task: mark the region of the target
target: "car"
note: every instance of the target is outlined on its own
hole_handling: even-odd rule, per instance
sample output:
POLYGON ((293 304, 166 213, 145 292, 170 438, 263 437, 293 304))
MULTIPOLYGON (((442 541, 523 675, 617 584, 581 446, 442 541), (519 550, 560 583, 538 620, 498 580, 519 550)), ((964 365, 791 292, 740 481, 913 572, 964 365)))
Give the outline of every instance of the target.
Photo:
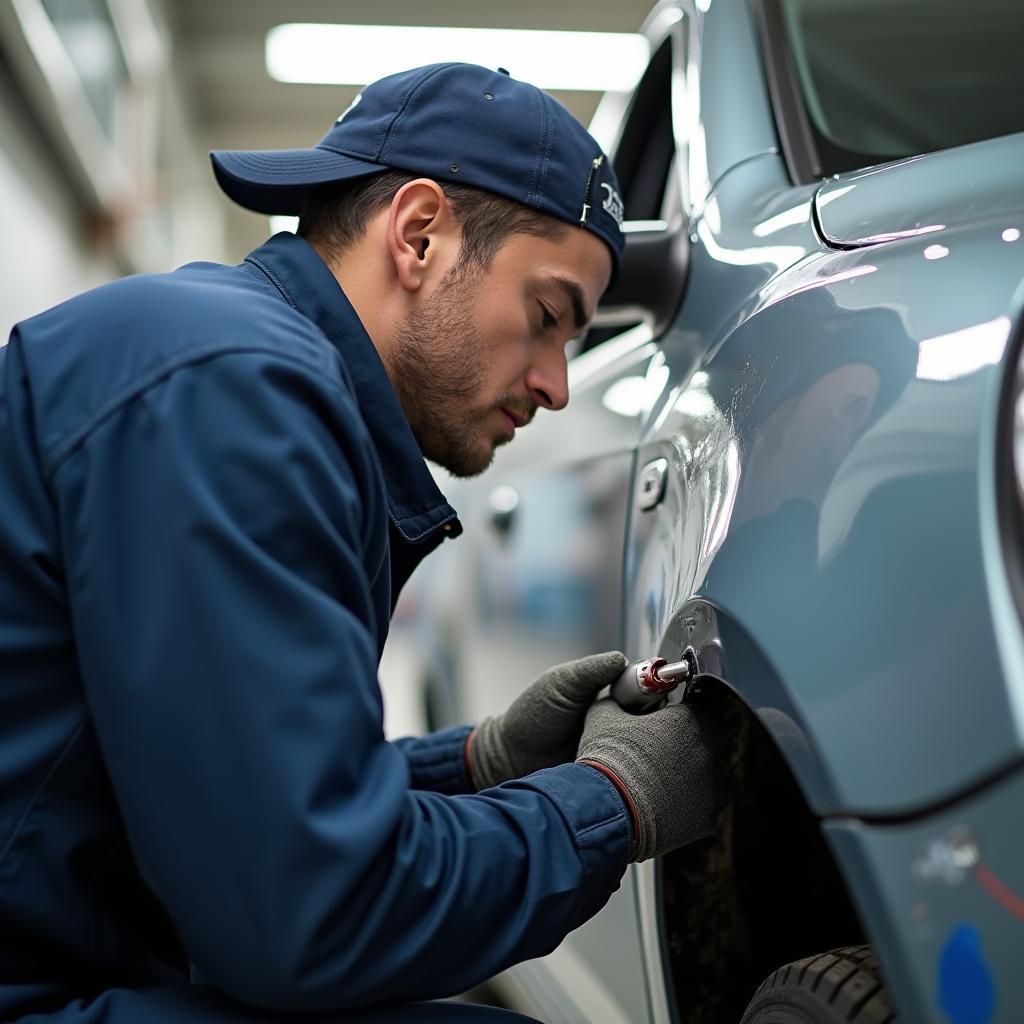
POLYGON ((693 702, 719 691, 730 736, 728 800, 713 837, 629 870, 609 905, 548 957, 520 965, 498 979, 509 1001, 548 1022, 968 1022, 1024 1020, 1024 625, 1024 368, 1024 96, 1019 71, 1024 5, 996 0, 665 0, 645 21, 651 63, 631 96, 605 98, 593 130, 607 140, 622 187, 627 245, 622 274, 571 355, 568 410, 541 413, 478 479, 443 484, 465 525, 465 536, 437 553, 414 580, 418 684, 435 727, 497 712, 548 666, 600 650, 621 649, 630 659, 695 657, 699 671, 693 702))

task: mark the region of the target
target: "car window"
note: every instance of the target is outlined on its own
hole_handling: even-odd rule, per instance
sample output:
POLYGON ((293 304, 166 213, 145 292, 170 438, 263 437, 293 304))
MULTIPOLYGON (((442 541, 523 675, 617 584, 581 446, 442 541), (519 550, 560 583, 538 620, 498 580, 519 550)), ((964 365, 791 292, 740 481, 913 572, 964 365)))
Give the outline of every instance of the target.
POLYGON ((1017 0, 789 0, 770 0, 781 18, 788 57, 803 102, 817 155, 817 172, 825 175, 1024 130, 1024 77, 1021 72, 1021 42, 1024 37, 1024 3, 1017 0))
MULTIPOLYGON (((678 189, 667 188, 677 168, 671 106, 671 89, 674 45, 679 45, 679 37, 670 34, 658 46, 631 100, 615 150, 614 165, 623 198, 626 222, 667 222, 680 207, 678 189)), ((583 353, 635 326, 634 322, 592 327, 572 348, 572 356, 583 353)))
POLYGON ((668 36, 659 46, 637 88, 616 149, 614 163, 624 201, 626 219, 631 221, 656 219, 659 215, 674 150, 671 110, 672 36, 668 36))

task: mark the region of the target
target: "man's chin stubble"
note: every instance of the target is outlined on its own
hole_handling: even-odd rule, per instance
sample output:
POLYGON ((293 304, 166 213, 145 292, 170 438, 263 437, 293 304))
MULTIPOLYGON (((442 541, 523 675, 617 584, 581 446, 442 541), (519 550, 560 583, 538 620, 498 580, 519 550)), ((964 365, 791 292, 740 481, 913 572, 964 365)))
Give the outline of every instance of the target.
POLYGON ((452 433, 446 432, 440 436, 431 431, 432 436, 418 437, 422 453, 426 459, 440 466, 453 476, 459 478, 470 478, 482 474, 493 463, 496 445, 487 444, 471 445, 464 440, 454 441, 452 433))

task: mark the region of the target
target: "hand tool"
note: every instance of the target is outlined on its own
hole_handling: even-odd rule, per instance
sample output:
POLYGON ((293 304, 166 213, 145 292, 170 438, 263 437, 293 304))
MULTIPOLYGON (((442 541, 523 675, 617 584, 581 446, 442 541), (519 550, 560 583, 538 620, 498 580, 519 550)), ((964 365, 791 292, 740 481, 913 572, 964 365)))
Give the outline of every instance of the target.
POLYGON ((685 684, 683 701, 690 697, 690 685, 699 672, 695 653, 688 648, 679 662, 669 663, 661 656, 631 664, 611 686, 611 696, 626 710, 636 714, 641 714, 653 711, 665 703, 666 696, 680 684, 685 684))

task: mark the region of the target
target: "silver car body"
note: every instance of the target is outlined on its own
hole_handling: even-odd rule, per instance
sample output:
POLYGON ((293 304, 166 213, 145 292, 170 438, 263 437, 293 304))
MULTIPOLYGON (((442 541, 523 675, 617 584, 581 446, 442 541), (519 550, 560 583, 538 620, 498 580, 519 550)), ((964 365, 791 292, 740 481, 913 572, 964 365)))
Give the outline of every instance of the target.
MULTIPOLYGON (((683 298, 572 360, 568 411, 540 415, 477 481, 445 484, 467 534, 434 556, 410 586, 423 597, 424 678, 439 724, 500 711, 525 684, 553 663, 615 647, 635 659, 696 649, 707 677, 732 690, 784 761, 839 873, 865 938, 875 946, 896 1004, 906 1021, 947 1020, 949 980, 972 970, 990 985, 998 1021, 1024 1018, 1024 973, 1017 968, 1024 931, 1024 643, 1013 574, 1020 551, 1007 508, 1015 499, 1011 397, 1024 299, 1024 136, 1008 136, 805 184, 793 184, 780 148, 754 8, 741 0, 675 0, 657 7, 644 27, 661 67, 647 92, 660 87, 670 113, 674 154, 659 210, 631 228, 637 243, 662 244, 665 291, 683 298)), ((688 957, 666 917, 677 868, 669 860, 632 867, 608 907, 546 959, 522 965, 504 979, 521 1004, 550 1021, 660 1022, 689 1018, 688 957)), ((764 855, 784 864, 789 834, 765 830, 764 855)), ((610 321, 630 321, 621 287, 603 313, 610 321)), ((618 163, 636 111, 635 102, 620 120, 618 163)))

